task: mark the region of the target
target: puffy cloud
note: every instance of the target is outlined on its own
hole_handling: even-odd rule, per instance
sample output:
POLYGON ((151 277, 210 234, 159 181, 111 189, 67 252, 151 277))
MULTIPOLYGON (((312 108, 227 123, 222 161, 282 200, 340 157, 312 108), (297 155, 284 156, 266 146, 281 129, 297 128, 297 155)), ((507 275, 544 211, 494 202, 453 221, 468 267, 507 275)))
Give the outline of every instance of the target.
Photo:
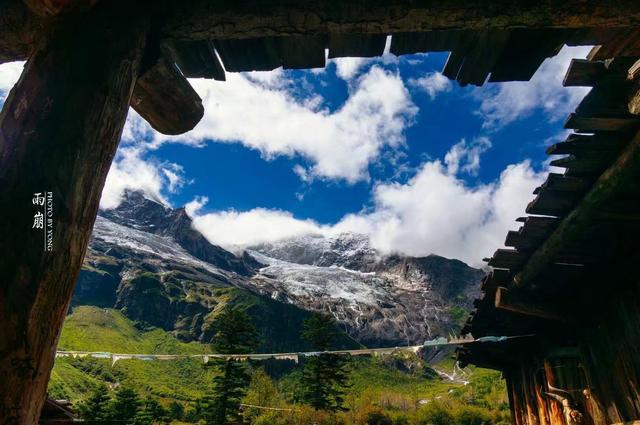
POLYGON ((302 220, 294 218, 292 214, 286 211, 257 208, 244 212, 232 210, 213 213, 199 214, 199 210, 206 201, 206 198, 198 198, 185 206, 186 212, 193 217, 193 226, 213 243, 220 245, 233 250, 240 247, 244 247, 267 241, 277 240, 302 234, 323 232, 325 230, 312 220, 302 220))
POLYGON ((303 157, 311 163, 306 172, 306 176, 344 180, 349 183, 368 179, 368 166, 387 148, 398 148, 405 143, 404 131, 418 111, 399 76, 374 66, 357 81, 344 104, 336 111, 320 108, 316 97, 301 99, 280 80, 269 77, 267 84, 251 76, 229 74, 225 83, 208 80, 192 80, 193 85, 202 98, 206 113, 202 120, 192 131, 177 137, 164 136, 154 132, 134 114, 126 127, 125 137, 149 140, 152 147, 170 141, 199 146, 209 140, 228 143, 240 143, 247 147, 258 150, 267 158, 282 155, 303 157))
MULTIPOLYGON (((373 64, 385 64, 398 63, 399 61, 398 57, 390 53, 391 36, 387 36, 382 56, 372 57, 350 57, 332 58, 327 61, 327 65, 334 63, 336 68, 335 70, 338 77, 348 82, 361 73, 367 67, 373 64)), ((323 69, 315 73, 325 72, 328 66, 323 69)))
POLYGON ((444 160, 448 173, 454 175, 463 172, 472 175, 476 175, 480 167, 480 155, 491 147, 491 141, 486 137, 479 137, 474 139, 471 143, 467 143, 465 139, 454 145, 445 156, 444 160))
POLYGON ((100 207, 104 209, 116 208, 120 203, 125 190, 138 190, 144 192, 147 196, 164 204, 169 205, 163 193, 173 193, 182 187, 186 182, 182 167, 178 164, 167 162, 162 162, 144 158, 145 150, 138 146, 124 146, 119 149, 116 157, 109 171, 101 197, 100 207))
POLYGON ((444 163, 440 160, 426 161, 407 183, 381 183, 375 186, 373 197, 373 207, 369 210, 347 215, 334 225, 323 225, 310 220, 298 220, 288 212, 258 208, 246 212, 229 211, 202 213, 192 208, 195 227, 214 243, 234 249, 243 246, 309 233, 329 235, 347 231, 369 234, 374 247, 385 253, 398 252, 414 256, 421 256, 433 253, 462 260, 477 266, 481 264, 481 259, 503 244, 506 231, 516 226, 515 219, 522 214, 527 203, 532 197, 532 190, 543 181, 547 171, 537 173, 528 161, 507 166, 496 181, 470 188, 456 175, 466 167, 476 171, 480 153, 491 145, 487 139, 480 138, 469 144, 463 141, 453 147, 444 163))
POLYGON ((1 107, 9 92, 18 80, 22 72, 24 66, 24 62, 20 61, 21 62, 11 62, 0 64, 0 107, 1 107))
POLYGON ((339 58, 331 59, 329 63, 334 63, 336 67, 336 75, 340 78, 344 80, 349 80, 356 76, 358 73, 364 66, 372 61, 372 59, 368 58, 348 57, 343 58, 339 58))
POLYGON ((408 81, 409 85, 419 89, 427 93, 432 100, 440 93, 450 91, 452 88, 452 82, 440 72, 432 72, 418 79, 410 78, 408 81))
POLYGON ((585 87, 563 87, 562 82, 571 59, 576 57, 585 58, 591 47, 569 47, 565 46, 556 57, 547 59, 541 66, 529 82, 509 82, 497 84, 488 84, 476 90, 475 97, 481 101, 479 113, 484 120, 483 126, 487 128, 498 129, 516 120, 531 115, 536 109, 541 109, 551 121, 556 121, 565 117, 568 113, 572 112, 589 89, 585 87))

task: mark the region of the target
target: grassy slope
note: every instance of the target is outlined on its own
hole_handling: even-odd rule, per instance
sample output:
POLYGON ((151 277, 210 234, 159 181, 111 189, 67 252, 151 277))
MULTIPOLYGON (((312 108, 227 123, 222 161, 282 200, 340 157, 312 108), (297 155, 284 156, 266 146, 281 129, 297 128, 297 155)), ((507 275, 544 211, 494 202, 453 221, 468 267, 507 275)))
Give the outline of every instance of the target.
MULTIPOLYGON (((191 400, 200 396, 204 387, 211 379, 211 371, 205 368, 199 362, 190 360, 145 362, 133 360, 121 360, 112 367, 108 360, 59 358, 54 367, 49 387, 51 396, 76 400, 84 395, 91 384, 100 380, 108 382, 126 382, 134 386, 139 392, 167 399, 191 400)), ((182 342, 163 330, 155 329, 145 332, 136 328, 133 323, 118 311, 80 305, 66 320, 60 340, 59 350, 105 351, 119 353, 197 354, 212 352, 209 346, 195 342, 187 343, 182 342)))

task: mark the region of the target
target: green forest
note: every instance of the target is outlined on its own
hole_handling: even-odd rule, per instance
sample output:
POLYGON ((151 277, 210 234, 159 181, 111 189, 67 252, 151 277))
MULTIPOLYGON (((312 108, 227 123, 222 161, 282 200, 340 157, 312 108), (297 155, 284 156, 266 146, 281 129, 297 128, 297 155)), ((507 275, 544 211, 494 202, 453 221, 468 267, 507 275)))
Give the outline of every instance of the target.
MULTIPOLYGON (((240 394, 238 417, 225 423, 264 424, 287 424, 450 425, 510 424, 510 416, 503 380, 498 372, 472 367, 458 370, 451 355, 429 365, 415 355, 403 353, 389 356, 348 358, 344 365, 345 379, 338 392, 339 406, 329 405, 325 408, 314 407, 313 399, 305 396, 310 390, 308 371, 315 370, 306 358, 298 364, 284 361, 245 362, 246 386, 240 394)), ((49 386, 49 398, 70 400, 78 414, 86 418, 98 412, 94 419, 110 419, 139 424, 218 423, 206 413, 218 397, 215 390, 221 381, 220 369, 194 360, 158 361, 120 360, 113 366, 108 359, 62 357, 56 360, 49 386)), ((179 354, 199 354, 224 351, 224 347, 193 342, 183 343, 164 330, 139 326, 117 310, 79 306, 67 317, 59 344, 59 350, 104 351, 118 353, 179 354)))

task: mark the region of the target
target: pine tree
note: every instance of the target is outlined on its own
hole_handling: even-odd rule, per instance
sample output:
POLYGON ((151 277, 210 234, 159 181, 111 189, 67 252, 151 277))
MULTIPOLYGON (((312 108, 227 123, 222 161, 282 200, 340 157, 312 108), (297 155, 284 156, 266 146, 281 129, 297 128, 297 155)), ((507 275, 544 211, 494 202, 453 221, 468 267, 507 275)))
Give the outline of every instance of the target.
MULTIPOLYGON (((343 406, 345 390, 349 387, 348 358, 343 356, 332 354, 320 354, 309 358, 305 362, 302 378, 304 391, 302 399, 318 410, 326 410, 330 411, 345 410, 343 406)), ((326 351, 331 349, 338 334, 334 318, 330 316, 315 314, 305 320, 302 334, 302 338, 309 342, 315 351, 326 351)))
POLYGON ((156 399, 149 397, 143 401, 142 405, 142 409, 139 410, 136 416, 135 425, 149 425, 167 420, 167 412, 160 404, 156 399))
POLYGON ((138 395, 131 387, 122 386, 116 391, 114 399, 110 402, 108 412, 108 419, 113 420, 128 421, 133 422, 137 414, 140 407, 140 401, 138 395))
POLYGON ((80 417, 84 419, 98 421, 107 419, 108 409, 110 400, 109 391, 105 384, 99 384, 94 388, 92 392, 86 400, 77 406, 77 411, 80 417))
POLYGON ((174 400, 169 404, 168 411, 168 416, 172 419, 176 420, 180 420, 184 419, 185 412, 184 408, 182 404, 174 400))
MULTIPOLYGON (((250 376, 247 363, 230 359, 228 360, 217 360, 212 363, 218 372, 214 378, 214 393, 210 396, 204 413, 205 419, 209 424, 222 425, 226 424, 237 419, 239 415, 240 402, 245 394, 250 381, 250 376)), ((216 317, 215 325, 215 331, 213 347, 220 354, 242 354, 249 353, 254 350, 257 344, 256 331, 248 315, 238 309, 226 309, 216 317)))

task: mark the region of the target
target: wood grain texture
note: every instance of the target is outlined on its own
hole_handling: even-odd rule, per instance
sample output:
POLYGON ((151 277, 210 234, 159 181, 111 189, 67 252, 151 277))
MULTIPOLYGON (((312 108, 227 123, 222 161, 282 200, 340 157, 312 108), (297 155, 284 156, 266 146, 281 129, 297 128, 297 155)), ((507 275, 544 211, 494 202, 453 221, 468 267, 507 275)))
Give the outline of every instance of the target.
POLYGON ((70 17, 53 26, 36 47, 19 81, 7 98, 0 116, 0 233, 0 274, 3 280, 0 286, 0 404, 0 424, 36 424, 43 403, 58 338, 96 216, 103 186, 121 135, 134 85, 137 78, 147 32, 146 20, 134 19, 132 15, 115 19, 112 12, 98 6, 86 15, 70 17), (43 251, 43 232, 32 227, 34 213, 33 192, 53 192, 53 251, 43 251))

